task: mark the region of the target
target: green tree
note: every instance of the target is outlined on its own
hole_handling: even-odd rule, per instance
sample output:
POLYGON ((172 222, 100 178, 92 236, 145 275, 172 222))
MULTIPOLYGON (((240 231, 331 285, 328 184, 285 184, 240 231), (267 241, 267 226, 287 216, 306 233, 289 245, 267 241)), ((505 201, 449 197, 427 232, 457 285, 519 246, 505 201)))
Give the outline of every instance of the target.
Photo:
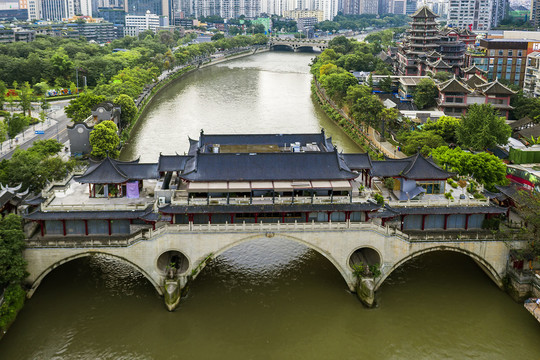
POLYGON ((122 94, 114 99, 114 104, 121 106, 121 119, 120 123, 122 128, 128 126, 135 118, 137 114, 138 110, 132 98, 126 95, 122 94))
POLYGON ((331 98, 339 104, 341 104, 342 101, 347 94, 347 90, 358 83, 357 79, 351 73, 345 72, 340 73, 333 73, 329 75, 325 75, 321 77, 321 82, 329 97, 331 98))
POLYGON ((484 152, 476 154, 464 151, 460 148, 451 149, 446 146, 441 146, 432 150, 431 154, 438 164, 444 168, 448 168, 448 170, 456 172, 463 176, 471 176, 486 187, 488 190, 495 191, 494 185, 504 185, 507 183, 506 174, 506 166, 500 159, 493 155, 484 152))
POLYGON ((438 89, 433 80, 429 79, 422 79, 417 85, 413 95, 413 100, 416 105, 418 109, 422 109, 432 107, 436 105, 436 101, 438 96, 438 89))
POLYGON ((444 139, 433 131, 410 131, 408 132, 403 132, 398 135, 398 139, 401 144, 403 144, 402 149, 403 152, 408 155, 412 155, 420 151, 422 155, 426 156, 430 153, 432 149, 442 146, 446 145, 444 139))
POLYGON ((467 112, 462 118, 461 126, 457 128, 456 132, 459 143, 467 148, 479 151, 499 145, 506 145, 512 131, 510 127, 506 124, 504 117, 499 116, 498 111, 489 104, 474 104, 469 107, 467 112))
POLYGON ((392 79, 389 77, 391 76, 389 76, 382 78, 379 82, 379 88, 384 92, 391 92, 392 90, 392 79))
POLYGON ((449 116, 443 116, 435 121, 428 120, 422 127, 422 130, 427 131, 434 130, 436 134, 440 135, 447 143, 457 144, 457 137, 456 133, 457 129, 461 126, 461 119, 449 116))
POLYGON ((75 122, 85 121, 84 120, 91 115, 91 109, 96 105, 106 100, 105 96, 97 95, 90 91, 86 91, 88 92, 83 92, 80 96, 75 98, 70 101, 70 105, 65 107, 65 112, 67 116, 71 118, 75 122))
POLYGON ((0 110, 3 110, 3 107, 5 100, 7 89, 6 85, 3 80, 2 82, 0 79, 0 110))
POLYGON ((379 115, 384 107, 383 105, 377 96, 372 94, 371 90, 369 87, 361 85, 356 85, 349 88, 345 100, 349 108, 349 112, 354 120, 359 124, 363 124, 367 126, 377 126, 378 124, 379 115))
POLYGON ((24 114, 16 113, 15 113, 10 116, 6 116, 7 122, 8 134, 10 138, 13 138, 23 131, 25 127, 29 125, 29 118, 27 118, 24 114))
POLYGON ((15 284, 20 285, 27 275, 26 268, 26 262, 21 254, 25 246, 25 238, 22 226, 22 221, 19 215, 9 214, 0 221, 0 287, 2 288, 10 284, 15 284))
POLYGON ((103 121, 95 126, 90 135, 90 143, 92 147, 91 155, 96 158, 105 158, 107 155, 113 158, 117 158, 119 154, 118 148, 120 143, 117 126, 111 121, 103 121))
POLYGON ((385 130, 389 128, 394 128, 398 119, 399 115, 399 111, 397 109, 393 108, 383 108, 379 113, 379 117, 381 121, 381 135, 383 140, 385 137, 385 130))
POLYGON ((212 41, 216 41, 222 39, 226 38, 225 37, 224 33, 218 32, 214 34, 211 38, 212 41))
POLYGON ((29 83, 25 82, 22 87, 19 94, 20 102, 20 106, 23 112, 23 115, 26 115, 26 112, 28 112, 28 116, 32 116, 31 115, 32 104, 31 104, 33 96, 32 95, 32 90, 29 83))

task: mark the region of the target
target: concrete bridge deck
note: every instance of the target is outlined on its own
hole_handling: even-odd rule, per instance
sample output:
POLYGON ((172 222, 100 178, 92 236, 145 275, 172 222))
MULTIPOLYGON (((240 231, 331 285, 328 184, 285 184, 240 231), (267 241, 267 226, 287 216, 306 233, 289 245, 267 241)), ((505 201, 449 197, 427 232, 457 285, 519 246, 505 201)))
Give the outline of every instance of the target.
POLYGON ((307 48, 318 49, 321 51, 323 51, 328 48, 328 41, 324 40, 304 39, 293 39, 273 38, 269 38, 268 44, 271 50, 278 46, 288 47, 289 48, 296 52, 297 51, 303 48, 307 48))

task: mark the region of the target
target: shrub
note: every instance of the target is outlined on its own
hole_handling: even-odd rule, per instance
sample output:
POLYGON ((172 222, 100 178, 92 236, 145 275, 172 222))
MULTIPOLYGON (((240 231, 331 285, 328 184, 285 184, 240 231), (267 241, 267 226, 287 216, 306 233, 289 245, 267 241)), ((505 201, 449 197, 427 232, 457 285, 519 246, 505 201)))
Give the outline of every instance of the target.
POLYGON ((444 195, 446 199, 454 199, 451 192, 446 192, 444 195))
POLYGON ((0 328, 4 330, 13 322, 18 312, 23 306, 25 298, 25 292, 20 285, 14 284, 10 284, 6 289, 4 296, 4 302, 0 308, 0 328))
POLYGON ((379 204, 381 205, 384 204, 384 197, 380 194, 376 193, 375 195, 374 193, 374 198, 378 205, 379 204))
POLYGON ((392 190, 394 189, 395 179, 393 178, 386 178, 384 181, 384 186, 388 189, 392 190))
POLYGON ((482 229, 494 230, 498 230, 500 225, 501 220, 498 218, 493 218, 489 219, 484 219, 483 223, 482 224, 482 229))

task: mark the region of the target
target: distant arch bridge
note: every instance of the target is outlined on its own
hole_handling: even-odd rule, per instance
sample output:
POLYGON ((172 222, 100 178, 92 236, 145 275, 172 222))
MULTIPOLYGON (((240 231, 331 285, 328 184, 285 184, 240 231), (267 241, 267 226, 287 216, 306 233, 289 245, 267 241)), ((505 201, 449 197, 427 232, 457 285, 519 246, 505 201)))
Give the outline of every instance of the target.
POLYGON ((328 40, 302 39, 293 39, 275 38, 271 38, 268 43, 270 50, 283 49, 289 49, 295 52, 298 52, 304 50, 316 50, 323 51, 328 48, 328 40))

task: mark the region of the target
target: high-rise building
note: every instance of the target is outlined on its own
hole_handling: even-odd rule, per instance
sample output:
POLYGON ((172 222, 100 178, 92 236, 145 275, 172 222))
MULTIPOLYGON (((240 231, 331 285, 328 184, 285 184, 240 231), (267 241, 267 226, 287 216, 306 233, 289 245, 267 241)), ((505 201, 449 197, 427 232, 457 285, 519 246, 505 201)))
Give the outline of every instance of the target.
POLYGON ((462 28, 470 28, 471 30, 486 31, 497 26, 504 17, 508 6, 508 0, 450 0, 448 10, 448 25, 450 26, 462 28))
POLYGON ((388 4, 389 7, 388 12, 392 14, 405 14, 406 12, 406 0, 390 0, 388 4))
POLYGON ((126 15, 125 19, 124 36, 138 36, 139 33, 147 30, 151 30, 155 32, 160 25, 160 16, 156 14, 151 14, 149 10, 143 15, 126 15))
POLYGON ((359 3, 359 14, 378 14, 379 6, 379 0, 360 0, 359 3))
POLYGON ((41 14, 40 18, 44 20, 59 21, 64 19, 73 17, 75 14, 75 0, 41 0, 41 14))
POLYGON ((532 0, 531 3, 530 16, 530 20, 533 26, 536 28, 540 27, 540 0, 532 0))

